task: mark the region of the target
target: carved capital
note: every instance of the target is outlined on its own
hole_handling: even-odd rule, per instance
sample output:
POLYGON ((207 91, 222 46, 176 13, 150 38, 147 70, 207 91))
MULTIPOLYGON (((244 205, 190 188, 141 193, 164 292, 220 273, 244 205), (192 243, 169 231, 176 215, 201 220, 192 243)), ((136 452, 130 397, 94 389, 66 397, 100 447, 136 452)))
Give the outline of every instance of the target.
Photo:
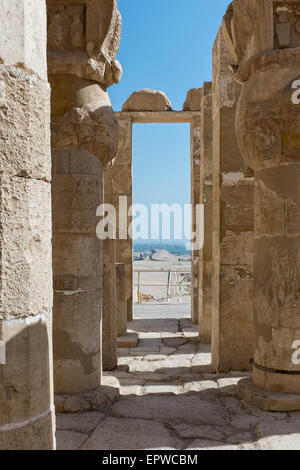
POLYGON ((104 106, 100 107, 91 105, 86 105, 80 108, 74 108, 62 116, 59 116, 52 119, 52 132, 51 136, 52 142, 52 149, 56 149, 72 148, 76 149, 80 148, 86 150, 98 158, 104 167, 114 158, 117 151, 119 128, 117 120, 111 106, 104 106))
POLYGON ((227 46, 231 53, 234 62, 232 68, 236 79, 243 84, 236 115, 236 127, 239 144, 247 165, 256 170, 293 162, 299 163, 300 147, 300 120, 299 105, 295 104, 293 97, 295 90, 294 83, 300 78, 300 29, 298 25, 300 17, 300 7, 299 2, 287 0, 233 0, 228 9, 223 21, 222 29, 227 46))
POLYGON ((106 88, 120 81, 122 74, 122 67, 116 59, 121 37, 121 17, 117 7, 117 0, 47 0, 48 44, 48 66, 50 74, 70 74, 100 83, 106 88))
POLYGON ((292 60, 295 66, 300 66, 300 3, 293 0, 234 0, 229 6, 223 21, 222 29, 227 46, 231 53, 233 60, 232 68, 236 79, 241 82, 245 82, 257 71, 279 66, 289 66, 292 60))
POLYGON ((300 78, 300 69, 290 68, 279 68, 275 74, 273 70, 268 70, 256 73, 244 84, 237 107, 236 122, 236 127, 239 144, 247 165, 255 170, 291 163, 300 163, 300 117, 299 106, 294 101, 295 89, 294 85, 300 78))

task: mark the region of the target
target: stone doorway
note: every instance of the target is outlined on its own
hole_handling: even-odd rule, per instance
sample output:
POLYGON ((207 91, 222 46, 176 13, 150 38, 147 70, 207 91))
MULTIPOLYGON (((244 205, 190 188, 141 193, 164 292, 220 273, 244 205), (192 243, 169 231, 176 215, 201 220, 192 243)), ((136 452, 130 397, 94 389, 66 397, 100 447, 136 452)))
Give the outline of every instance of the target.
MULTIPOLYGON (((189 374, 193 372, 193 366, 209 373, 211 369, 210 339, 202 345, 199 340, 199 321, 202 298, 201 292, 202 286, 202 278, 199 274, 202 259, 200 251, 193 250, 191 254, 191 309, 180 310, 177 305, 157 305, 138 303, 138 297, 135 291, 133 271, 133 244, 131 239, 116 241, 116 262, 124 264, 126 268, 127 334, 138 333, 139 337, 138 345, 125 342, 119 346, 118 354, 119 358, 118 368, 124 368, 130 373, 136 369, 145 369, 152 373, 162 368, 167 371, 168 379, 171 385, 174 379, 172 371, 180 370, 189 374), (136 301, 135 315, 133 314, 136 301)), ((132 193, 133 181, 132 176, 133 162, 132 158, 133 140, 133 125, 138 124, 188 124, 190 128, 190 172, 191 202, 193 207, 204 200, 205 194, 199 190, 201 159, 201 145, 205 146, 201 139, 201 111, 202 89, 196 89, 189 92, 182 111, 173 111, 168 99, 163 93, 150 90, 144 90, 133 93, 124 105, 122 111, 117 113, 120 129, 119 148, 116 156, 112 164, 105 172, 105 202, 112 202, 118 210, 121 196, 126 196, 128 207, 133 203, 132 193)), ((192 231, 195 231, 195 213, 192 212, 192 231)), ((206 84, 205 93, 211 93, 210 84, 206 84)), ((128 227, 131 221, 129 216, 126 222, 128 227)))
POLYGON ((133 283, 134 319, 141 314, 146 318, 180 318, 191 317, 191 252, 187 243, 191 233, 191 220, 188 211, 191 198, 190 179, 190 123, 180 124, 143 124, 133 124, 133 200, 134 204, 133 283))

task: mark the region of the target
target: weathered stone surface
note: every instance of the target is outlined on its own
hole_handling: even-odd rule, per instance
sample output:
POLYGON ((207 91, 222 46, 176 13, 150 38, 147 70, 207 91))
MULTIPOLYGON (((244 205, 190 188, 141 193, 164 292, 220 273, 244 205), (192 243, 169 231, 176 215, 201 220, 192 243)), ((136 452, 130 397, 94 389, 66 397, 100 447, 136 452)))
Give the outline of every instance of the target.
POLYGON ((117 0, 107 0, 100 2, 93 0, 88 0, 85 4, 75 3, 71 0, 47 0, 48 18, 48 64, 53 74, 67 74, 101 83, 106 88, 119 81, 122 75, 122 69, 120 63, 116 60, 121 34, 121 17, 117 7, 117 0))
POLYGON ((38 0, 13 0, 9 3, 5 0, 1 0, 0 5, 3 21, 1 21, 0 34, 3 39, 0 46, 0 54, 1 62, 11 66, 15 66, 28 71, 30 75, 32 72, 47 82, 46 47, 46 31, 45 27, 46 17, 46 12, 45 3, 38 0))
POLYGON ((187 94, 186 100, 183 106, 183 111, 200 111, 201 107, 202 93, 202 88, 196 88, 189 90, 187 94))
POLYGON ((230 433, 226 427, 221 427, 209 425, 198 425, 181 424, 174 426, 174 428, 181 438, 189 439, 200 438, 221 441, 221 442, 226 440, 226 438, 230 433))
MULTIPOLYGON (((97 104, 97 96, 94 103, 89 101, 93 96, 88 98, 88 102, 83 100, 82 106, 73 108, 67 111, 62 115, 57 115, 52 121, 52 134, 51 132, 52 147, 56 149, 66 149, 70 148, 75 149, 80 148, 85 150, 99 158, 104 166, 110 162, 114 157, 117 149, 118 135, 118 124, 112 109, 108 96, 105 105, 101 102, 97 104)), ((56 113, 60 112, 55 109, 56 104, 52 101, 52 112, 56 113)), ((75 89, 80 88, 87 86, 83 83, 78 85, 75 89)), ((98 89, 101 94, 104 93, 98 85, 98 89)), ((63 89, 58 95, 57 99, 60 101, 59 95, 63 93, 63 89)), ((50 76, 50 83, 53 81, 50 76)), ((52 82, 52 87, 56 84, 52 82)), ((58 84, 59 88, 63 85, 58 84)))
MULTIPOLYGON (((241 378, 251 376, 246 372, 232 372, 228 374, 193 373, 189 370, 179 376, 160 373, 134 372, 130 373, 122 371, 120 367, 116 370, 105 374, 104 381, 114 386, 118 384, 122 399, 111 408, 106 409, 106 418, 102 419, 102 414, 87 413, 66 416, 59 415, 58 426, 73 432, 86 431, 86 426, 95 425, 98 414, 102 420, 83 446, 89 449, 110 450, 120 445, 120 449, 153 449, 170 448, 179 451, 183 449, 231 450, 266 449, 276 448, 276 444, 283 449, 293 448, 298 442, 300 434, 299 427, 299 413, 274 413, 260 410, 236 398, 233 393, 236 388, 236 384, 241 378)), ((149 335, 154 336, 164 322, 160 320, 151 320, 152 333, 145 325, 149 335)), ((169 329, 177 330, 178 320, 168 320, 169 329)), ((147 361, 148 357, 141 356, 135 359, 142 363, 147 361)), ((74 445, 81 445, 76 443, 77 434, 74 434, 74 445)), ((128 352, 127 362, 130 363, 131 358, 128 352)), ((63 439, 73 437, 71 433, 63 439)), ((156 357, 154 351, 149 357, 156 357)), ((179 349, 187 345, 177 347, 177 355, 179 349)), ((185 327, 189 324, 184 321, 185 327)), ((58 442, 60 437, 58 432, 58 442)))
POLYGON ((200 112, 193 116, 191 123, 191 193, 192 215, 192 236, 194 239, 192 240, 191 267, 192 272, 191 291, 191 314, 194 325, 199 323, 199 259, 201 246, 199 246, 200 240, 200 232, 202 228, 199 225, 200 221, 197 220, 197 207, 200 202, 200 190, 199 186, 201 157, 201 121, 200 112))
POLYGON ((54 376, 56 393, 81 393, 96 388, 100 385, 101 362, 100 351, 100 339, 101 285, 102 276, 101 261, 102 242, 96 236, 97 219, 96 214, 97 207, 103 200, 103 172, 101 162, 93 155, 83 150, 76 150, 66 149, 53 151, 53 178, 52 195, 53 217, 53 269, 55 294, 54 295, 54 360, 55 367, 54 376))
MULTIPOLYGON (((128 236, 128 228, 132 218, 128 214, 128 209, 132 204, 132 125, 131 120, 127 118, 123 118, 122 113, 118 113, 118 120, 120 132, 119 134, 118 149, 114 159, 110 165, 106 168, 104 173, 105 189, 105 202, 114 206, 118 215, 117 220, 117 239, 115 244, 116 254, 116 262, 125 264, 126 278, 126 303, 127 319, 130 321, 133 317, 133 273, 132 250, 133 243, 132 238, 128 236), (120 215, 122 208, 124 216, 120 215)), ((122 327, 125 328, 125 321, 122 327)))
POLYGON ((284 411, 298 411, 300 407, 300 398, 299 394, 290 394, 274 392, 270 391, 266 392, 261 388, 257 387, 250 379, 244 379, 239 381, 237 389, 237 394, 240 399, 246 400, 254 406, 263 410, 268 411, 273 411, 277 412, 284 411))
POLYGON ((0 134, 1 171, 0 184, 0 218, 1 222, 0 251, 1 258, 0 269, 1 298, 0 305, 0 340, 5 345, 5 363, 0 365, 0 448, 4 450, 51 450, 55 448, 55 423, 53 401, 52 348, 52 294, 51 233, 51 205, 50 170, 51 166, 49 112, 49 88, 46 71, 46 16, 45 3, 39 0, 13 1, 9 3, 1 1, 0 6, 3 14, 0 29, 2 39, 0 46, 0 107, 1 111, 0 134))
POLYGON ((54 432, 55 428, 55 418, 54 409, 46 415, 48 416, 41 415, 36 421, 32 422, 18 423, 20 426, 11 426, 11 429, 5 427, 5 430, 0 432, 0 450, 18 450, 22 451, 27 450, 31 451, 32 450, 56 450, 55 436, 54 432))
POLYGON ((119 391, 114 387, 101 386, 96 389, 84 393, 70 394, 61 394, 55 395, 55 405, 57 413, 77 413, 94 411, 107 412, 110 408, 112 404, 117 398, 119 395, 119 391))
POLYGON ((202 89, 201 110, 200 149, 199 203, 204 204, 204 244, 203 248, 199 253, 199 260, 198 293, 199 297, 198 301, 199 305, 199 335, 201 343, 211 343, 212 329, 212 270, 213 266, 212 253, 212 82, 205 82, 202 89))
POLYGON ((227 413, 217 400, 213 398, 209 399, 205 398, 201 400, 195 400, 196 395, 178 395, 171 398, 163 396, 127 397, 122 397, 113 407, 112 413, 115 416, 130 418, 141 418, 178 424, 182 422, 193 424, 205 423, 208 424, 216 424, 221 423, 226 424, 228 421, 227 413))
POLYGON ((240 92, 240 86, 235 83, 228 67, 232 60, 226 48, 222 32, 220 30, 214 44, 213 59, 213 240, 213 274, 212 287, 213 297, 212 304, 213 312, 212 359, 215 370, 225 371, 234 370, 250 370, 251 366, 249 362, 253 354, 253 221, 253 188, 254 180, 245 173, 244 163, 238 145, 235 127, 235 120, 236 108, 240 92))
MULTIPOLYGON (((117 328, 117 336, 121 337, 127 333, 127 308, 126 285, 126 265, 123 263, 116 263, 115 267, 116 271, 116 306, 117 328)), ((120 346, 118 340, 118 348, 120 346)), ((135 347, 130 345, 127 347, 135 347)))
POLYGON ((1 86, 0 101, 2 118, 7 123, 0 128, 0 150, 1 154, 0 171, 5 174, 42 180, 49 182, 51 178, 51 162, 49 158, 50 134, 49 130, 50 122, 50 105, 49 101, 50 91, 48 83, 39 79, 31 70, 23 69, 0 64, 0 82, 1 86))
POLYGON ((143 90, 140 90, 133 93, 124 104, 121 111, 168 111, 172 109, 170 101, 164 93, 160 91, 154 90, 147 89, 143 90))
POLYGON ((81 445, 87 439, 88 435, 73 431, 58 430, 57 433, 57 440, 59 444, 58 443, 57 449, 58 451, 69 450, 74 450, 78 449, 81 445))
POLYGON ((105 416, 104 414, 97 412, 89 412, 85 413, 65 414, 56 414, 56 424, 57 430, 62 431, 72 431, 89 434, 94 430, 99 423, 105 416))
POLYGON ((178 395, 182 393, 183 393, 183 386, 179 384, 172 384, 153 382, 154 383, 148 382, 142 389, 140 395, 156 395, 173 394, 178 395))
POLYGON ((256 450, 255 445, 251 444, 232 445, 216 441, 202 439, 198 439, 188 446, 187 450, 196 450, 219 451, 227 451, 232 450, 230 451, 236 450, 234 451, 249 450, 256 450))
POLYGON ((168 450, 176 449, 179 443, 177 439, 172 437, 162 424, 142 419, 125 419, 119 420, 113 417, 105 419, 87 440, 82 447, 83 450, 151 450, 153 449, 168 450))
MULTIPOLYGON (((112 283, 115 290, 114 259, 104 259, 102 240, 97 238, 96 231, 98 222, 97 209, 104 201, 103 169, 115 156, 118 144, 118 124, 106 89, 121 78, 121 67, 116 58, 120 40, 121 20, 117 7, 117 0, 106 0, 102 2, 89 0, 83 4, 67 0, 47 0, 48 22, 48 60, 49 78, 52 88, 51 110, 52 116, 52 146, 54 159, 53 172, 53 248, 55 292, 54 323, 55 385, 57 394, 63 394, 60 401, 62 411, 77 411, 101 407, 102 399, 97 392, 101 383, 101 316, 103 312, 105 328, 107 316, 116 314, 105 303, 112 290, 106 287, 105 282, 112 283), (105 265, 106 260, 113 265, 105 265)), ((104 337, 104 352, 113 359, 110 349, 106 349, 106 338, 113 342, 109 347, 114 348, 116 365, 116 337, 105 332, 104 337)))
POLYGON ((29 178, 21 178, 3 174, 0 179, 1 241, 1 283, 2 287, 1 300, 1 311, 0 318, 4 320, 42 314, 48 314, 52 309, 52 304, 51 229, 51 218, 49 212, 51 202, 50 187, 48 183, 29 178))
POLYGON ((248 17, 248 29, 243 31, 244 21, 241 0, 234 0, 228 10, 223 23, 223 31, 234 62, 235 78, 243 84, 237 109, 236 126, 239 143, 245 162, 255 171, 254 218, 254 306, 255 344, 253 377, 254 385, 262 391, 251 389, 250 383, 244 389, 248 399, 266 408, 274 407, 285 410, 289 403, 299 406, 298 399, 291 400, 291 394, 300 394, 300 376, 299 365, 292 360, 294 340, 299 337, 299 274, 300 264, 299 251, 300 237, 299 148, 300 123, 298 108, 294 99, 294 84, 298 78, 300 69, 299 40, 294 38, 295 26, 299 14, 298 7, 294 2, 263 2, 263 11, 257 2, 244 2, 248 17), (266 391, 289 395, 276 398, 266 391))
POLYGON ((117 350, 117 320, 116 297, 116 281, 115 262, 116 258, 115 253, 116 244, 114 239, 107 239, 103 241, 103 299, 102 336, 102 363, 104 371, 110 371, 115 369, 118 363, 117 350))
POLYGON ((261 450, 278 450, 276 451, 285 450, 298 450, 300 445, 300 440, 299 431, 300 429, 298 419, 293 422, 289 421, 263 422, 259 424, 256 428, 256 433, 259 438, 258 443, 258 448, 261 450))
POLYGON ((131 332, 123 336, 118 337, 117 340, 117 346, 120 348, 136 348, 138 344, 139 340, 139 337, 137 333, 131 332))
POLYGON ((189 381, 187 380, 184 384, 184 391, 185 393, 194 392, 201 392, 201 396, 202 395, 206 394, 208 396, 212 396, 216 394, 219 394, 218 384, 216 382, 212 381, 205 381, 197 380, 189 381))

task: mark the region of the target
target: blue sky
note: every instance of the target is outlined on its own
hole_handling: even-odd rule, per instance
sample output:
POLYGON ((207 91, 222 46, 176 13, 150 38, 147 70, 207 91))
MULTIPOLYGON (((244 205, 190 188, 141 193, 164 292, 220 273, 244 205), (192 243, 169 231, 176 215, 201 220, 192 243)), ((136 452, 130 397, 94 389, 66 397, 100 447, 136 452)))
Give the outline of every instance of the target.
MULTIPOLYGON (((213 44, 230 0, 212 0, 208 2, 201 0, 119 0, 119 7, 123 20, 123 28, 121 44, 118 58, 124 69, 123 78, 119 84, 108 89, 114 111, 120 110, 123 104, 134 90, 150 88, 164 91, 170 99, 173 109, 181 111, 187 92, 190 88, 201 87, 203 82, 211 80, 211 61, 213 44)), ((154 203, 190 203, 190 198, 190 147, 189 125, 134 125, 133 139, 134 201, 147 204, 154 203)))

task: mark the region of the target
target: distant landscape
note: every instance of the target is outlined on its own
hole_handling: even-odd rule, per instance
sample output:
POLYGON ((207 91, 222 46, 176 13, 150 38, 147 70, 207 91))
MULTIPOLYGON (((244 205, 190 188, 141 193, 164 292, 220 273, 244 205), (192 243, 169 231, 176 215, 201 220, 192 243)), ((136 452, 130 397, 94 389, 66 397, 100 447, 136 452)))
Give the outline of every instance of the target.
POLYGON ((186 244, 186 240, 134 240, 134 251, 137 252, 165 250, 174 255, 191 255, 191 251, 187 249, 186 244))
POLYGON ((134 271, 134 302, 175 303, 179 302, 190 303, 191 287, 191 252, 185 248, 185 241, 147 241, 139 240, 134 243, 133 263, 134 271), (138 271, 140 272, 139 278, 138 271))

